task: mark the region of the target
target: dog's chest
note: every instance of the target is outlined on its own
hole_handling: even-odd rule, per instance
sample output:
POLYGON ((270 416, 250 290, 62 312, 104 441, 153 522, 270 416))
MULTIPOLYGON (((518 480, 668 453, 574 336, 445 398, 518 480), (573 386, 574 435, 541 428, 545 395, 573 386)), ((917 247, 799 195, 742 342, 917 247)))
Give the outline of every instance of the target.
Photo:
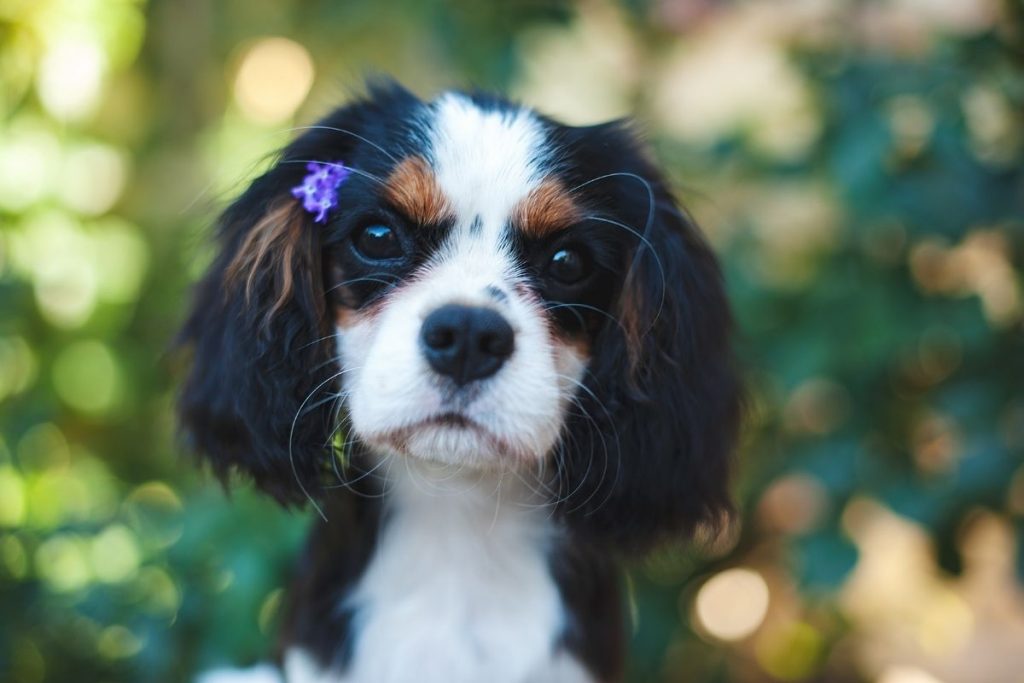
POLYGON ((388 683, 419 681, 519 683, 554 680, 583 681, 582 669, 557 649, 566 619, 559 591, 550 571, 548 557, 551 532, 543 511, 529 507, 521 500, 500 500, 505 490, 449 482, 436 491, 428 481, 398 481, 390 494, 389 509, 377 546, 364 574, 342 607, 353 611, 351 660, 341 681, 388 683))

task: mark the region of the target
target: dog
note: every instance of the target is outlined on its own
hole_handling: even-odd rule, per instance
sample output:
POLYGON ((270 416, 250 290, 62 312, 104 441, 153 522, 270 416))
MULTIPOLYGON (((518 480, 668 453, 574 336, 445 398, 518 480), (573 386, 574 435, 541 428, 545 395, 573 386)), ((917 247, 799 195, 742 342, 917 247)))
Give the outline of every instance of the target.
POLYGON ((623 677, 626 641, 620 561, 721 522, 730 512, 728 482, 743 400, 731 344, 733 324, 718 263, 692 219, 679 206, 627 123, 569 127, 498 96, 451 91, 424 102, 397 84, 386 81, 302 131, 223 214, 217 227, 218 254, 198 287, 180 338, 192 358, 179 398, 180 423, 189 444, 222 478, 240 472, 283 504, 307 504, 316 512, 307 549, 283 605, 279 667, 213 675, 206 680, 280 680, 306 682, 615 682, 623 677))

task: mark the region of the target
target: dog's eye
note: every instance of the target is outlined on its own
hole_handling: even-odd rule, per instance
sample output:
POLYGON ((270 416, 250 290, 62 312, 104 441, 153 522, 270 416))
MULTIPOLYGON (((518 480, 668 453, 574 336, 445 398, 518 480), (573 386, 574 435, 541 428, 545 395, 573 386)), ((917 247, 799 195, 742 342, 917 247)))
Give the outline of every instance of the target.
POLYGON ((362 257, 369 260, 389 260, 398 259, 404 257, 404 251, 395 230, 390 227, 379 224, 372 224, 361 229, 353 238, 353 246, 362 257))
POLYGON ((552 256, 547 267, 547 274, 560 283, 567 285, 575 284, 585 278, 589 271, 587 260, 579 250, 571 248, 559 248, 552 256))

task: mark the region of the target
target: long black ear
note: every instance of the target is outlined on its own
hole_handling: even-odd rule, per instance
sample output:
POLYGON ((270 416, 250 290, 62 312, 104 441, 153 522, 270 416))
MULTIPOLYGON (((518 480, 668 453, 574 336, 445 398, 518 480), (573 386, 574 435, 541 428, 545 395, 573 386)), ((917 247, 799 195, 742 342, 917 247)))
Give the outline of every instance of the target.
POLYGON ((600 186, 606 202, 624 226, 635 226, 634 247, 624 265, 626 272, 614 311, 619 324, 607 323, 595 340, 579 408, 570 419, 560 453, 562 489, 566 496, 560 507, 567 520, 585 535, 626 550, 642 550, 667 537, 691 535, 699 527, 721 523, 731 510, 729 490, 730 465, 741 414, 741 391, 730 346, 732 319, 717 261, 694 223, 677 206, 656 169, 639 152, 632 137, 618 125, 603 129, 601 158, 615 153, 614 173, 600 186))
POLYGON ((309 406, 330 393, 330 376, 338 371, 329 367, 330 347, 318 340, 329 335, 318 234, 275 170, 257 180, 221 217, 218 233, 219 254, 196 290, 192 309, 181 333, 181 342, 192 349, 192 365, 181 392, 178 406, 181 425, 191 447, 208 460, 223 479, 235 468, 248 473, 259 486, 283 502, 296 501, 301 494, 314 486, 326 452, 330 405, 309 406), (305 397, 312 396, 306 406, 299 410, 305 397))
POLYGON ((391 128, 387 122, 418 103, 414 96, 392 83, 370 84, 368 97, 338 110, 307 130, 281 153, 278 163, 249 187, 220 218, 217 233, 218 256, 195 290, 191 311, 179 337, 179 344, 192 352, 192 363, 179 397, 178 410, 182 431, 192 449, 208 460, 223 479, 234 469, 249 475, 262 488, 282 502, 297 502, 315 493, 330 462, 338 368, 334 362, 333 324, 328 318, 323 269, 323 249, 327 226, 315 223, 289 192, 305 177, 308 160, 341 161, 356 168, 371 168, 391 128))

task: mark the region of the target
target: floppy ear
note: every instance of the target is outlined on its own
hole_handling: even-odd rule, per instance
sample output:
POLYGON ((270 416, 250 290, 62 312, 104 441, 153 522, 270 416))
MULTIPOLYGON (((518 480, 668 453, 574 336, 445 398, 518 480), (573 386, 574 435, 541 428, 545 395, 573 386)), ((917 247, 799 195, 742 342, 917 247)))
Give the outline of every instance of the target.
POLYGON ((183 430, 193 449, 207 458, 222 479, 234 468, 246 472, 262 488, 283 502, 298 500, 304 490, 312 490, 325 459, 330 423, 330 402, 317 406, 332 388, 329 343, 320 340, 329 335, 318 231, 298 202, 289 195, 286 179, 295 175, 275 169, 257 180, 222 216, 218 229, 219 254, 196 290, 191 312, 179 338, 193 350, 192 364, 177 405, 183 430))
POLYGON ((304 179, 308 160, 341 161, 354 170, 373 167, 380 155, 389 156, 381 145, 396 142, 402 133, 393 121, 406 118, 420 104, 416 97, 391 81, 369 82, 367 96, 331 113, 285 148, 276 166, 255 181, 220 218, 217 234, 219 254, 196 290, 190 314, 180 334, 178 344, 193 350, 192 365, 179 397, 178 410, 182 431, 194 450, 209 461, 223 480, 234 469, 249 475, 257 485, 282 502, 298 502, 318 494, 322 475, 330 471, 339 373, 325 286, 324 255, 331 224, 316 224, 290 191, 304 179))
POLYGON ((720 524, 731 509, 728 487, 731 456, 736 440, 741 407, 741 392, 730 348, 731 316, 717 261, 690 218, 679 210, 656 170, 637 153, 629 137, 615 141, 629 174, 615 174, 606 193, 619 209, 623 224, 636 226, 637 240, 625 264, 626 274, 613 311, 620 324, 606 324, 593 344, 585 391, 579 393, 580 411, 570 417, 560 455, 563 492, 569 492, 561 508, 569 523, 584 534, 626 550, 642 550, 672 535, 691 535, 699 526, 720 524))

